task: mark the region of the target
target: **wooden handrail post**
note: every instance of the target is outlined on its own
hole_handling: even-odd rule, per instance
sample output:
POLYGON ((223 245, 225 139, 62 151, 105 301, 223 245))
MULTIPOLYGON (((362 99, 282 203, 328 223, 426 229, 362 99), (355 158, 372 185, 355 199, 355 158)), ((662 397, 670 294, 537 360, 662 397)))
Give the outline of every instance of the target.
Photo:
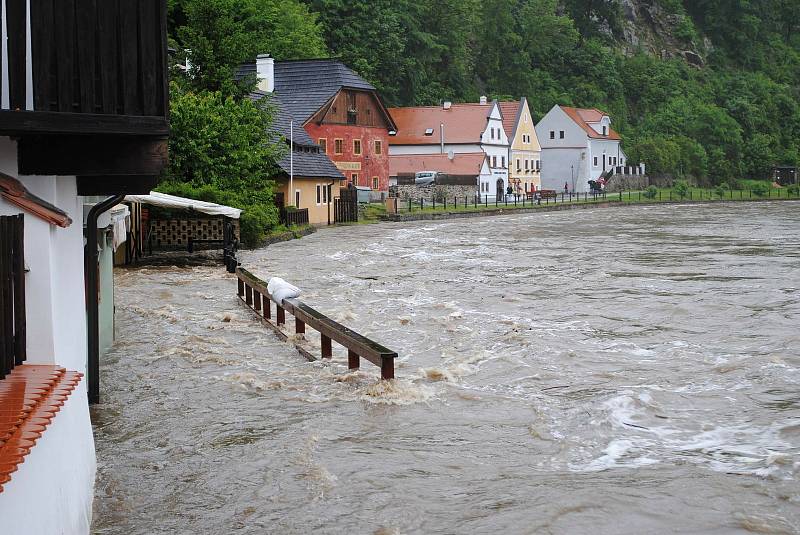
POLYGON ((301 334, 305 333, 305 323, 299 319, 295 318, 295 333, 297 334, 301 334))
POLYGON ((245 301, 248 306, 252 306, 253 302, 253 290, 249 285, 245 285, 245 301))
POLYGON ((394 358, 383 358, 381 362, 381 379, 386 380, 394 379, 394 358))
POLYGON ((360 368, 360 358, 358 354, 352 350, 348 350, 348 368, 352 370, 356 370, 360 368))
POLYGON ((285 311, 283 307, 277 304, 276 309, 276 323, 279 325, 284 325, 285 323, 285 311))
POLYGON ((238 295, 239 297, 243 297, 244 295, 244 281, 240 279, 238 279, 238 295))
POLYGON ((263 314, 265 318, 270 319, 271 317, 271 301, 268 295, 262 295, 263 303, 263 314))
POLYGON ((256 312, 260 312, 261 308, 262 299, 260 294, 257 290, 253 289, 253 307, 256 312))
POLYGON ((324 359, 332 359, 332 347, 331 338, 321 333, 321 357, 324 359))

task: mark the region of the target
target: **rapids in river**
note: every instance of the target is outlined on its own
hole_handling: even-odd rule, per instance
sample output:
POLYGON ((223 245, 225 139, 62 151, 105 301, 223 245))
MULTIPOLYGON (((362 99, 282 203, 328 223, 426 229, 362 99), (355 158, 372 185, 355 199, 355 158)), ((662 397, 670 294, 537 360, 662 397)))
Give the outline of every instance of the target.
MULTIPOLYGON (((327 228, 302 239, 240 254, 243 266, 264 279, 277 275, 303 288, 302 301, 398 352, 396 381, 381 383, 378 368, 363 360, 361 372, 348 372, 346 352, 334 344, 333 362, 306 362, 289 344, 278 340, 236 297, 236 280, 219 265, 186 268, 146 267, 116 271, 117 343, 100 368, 102 403, 92 410, 99 458, 93 531, 98 534, 227 533, 325 534, 498 533, 799 533, 800 521, 800 202, 774 202, 598 209, 459 220, 327 228)), ((311 330, 308 343, 320 345, 311 330)))

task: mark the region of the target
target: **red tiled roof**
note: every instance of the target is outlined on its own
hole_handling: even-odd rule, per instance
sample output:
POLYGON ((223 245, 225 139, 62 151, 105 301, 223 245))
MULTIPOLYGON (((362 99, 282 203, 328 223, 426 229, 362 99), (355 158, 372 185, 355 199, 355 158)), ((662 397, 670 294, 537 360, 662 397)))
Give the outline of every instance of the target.
POLYGON ((11 480, 11 475, 24 460, 79 382, 82 374, 51 365, 25 365, 17 365, 4 379, 0 380, 0 494, 3 485, 11 480))
POLYGON ((440 124, 444 124, 444 135, 446 143, 479 143, 481 135, 486 129, 489 114, 492 108, 492 103, 484 104, 452 104, 450 109, 445 109, 441 106, 419 107, 389 108, 389 112, 397 127, 397 134, 389 138, 390 145, 414 145, 437 144, 441 143, 440 130, 440 124), (433 129, 433 135, 425 136, 426 129, 433 129))
POLYGON ((502 123, 507 136, 508 136, 510 142, 512 141, 521 103, 520 101, 511 101, 507 102, 499 102, 499 107, 501 111, 503 119, 502 123))
POLYGON ((484 152, 478 153, 467 153, 455 154, 454 159, 450 160, 447 154, 417 155, 394 155, 389 157, 390 176, 397 176, 401 174, 413 174, 419 171, 436 171, 450 175, 461 176, 476 176, 480 174, 482 164, 486 156, 484 152))
POLYGON ((0 172, 0 197, 44 220, 51 224, 64 228, 68 227, 73 222, 67 213, 37 196, 29 192, 21 182, 15 178, 0 172))
POLYGON ((584 109, 561 106, 561 109, 592 138, 599 139, 622 140, 618 133, 609 127, 608 135, 604 136, 596 131, 589 123, 599 123, 607 114, 597 109, 584 109))

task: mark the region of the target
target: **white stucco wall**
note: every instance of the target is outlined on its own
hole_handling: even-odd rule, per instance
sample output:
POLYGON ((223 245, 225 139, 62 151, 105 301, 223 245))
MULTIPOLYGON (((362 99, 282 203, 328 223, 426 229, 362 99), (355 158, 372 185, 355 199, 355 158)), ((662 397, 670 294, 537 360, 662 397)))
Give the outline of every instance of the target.
MULTIPOLYGON (((7 137, 0 137, 0 171, 18 178, 30 191, 67 212, 74 221, 66 230, 53 226, 30 214, 25 212, 25 263, 29 271, 26 276, 27 364, 54 364, 85 373, 87 350, 83 263, 82 201, 77 197, 76 177, 30 176, 17 176, 16 142, 7 137)), ((95 472, 95 455, 84 378, 0 494, 0 515, 4 533, 24 534, 88 534, 95 472)), ((13 215, 23 212, 12 204, 0 198, 0 215, 13 215)))

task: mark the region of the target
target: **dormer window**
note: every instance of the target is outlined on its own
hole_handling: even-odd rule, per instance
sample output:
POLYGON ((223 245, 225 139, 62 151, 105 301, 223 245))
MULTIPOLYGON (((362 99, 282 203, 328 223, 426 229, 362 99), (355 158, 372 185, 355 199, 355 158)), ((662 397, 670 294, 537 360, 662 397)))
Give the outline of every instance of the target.
POLYGON ((427 128, 425 131, 424 135, 427 136, 432 136, 434 132, 434 129, 432 128, 427 128))

